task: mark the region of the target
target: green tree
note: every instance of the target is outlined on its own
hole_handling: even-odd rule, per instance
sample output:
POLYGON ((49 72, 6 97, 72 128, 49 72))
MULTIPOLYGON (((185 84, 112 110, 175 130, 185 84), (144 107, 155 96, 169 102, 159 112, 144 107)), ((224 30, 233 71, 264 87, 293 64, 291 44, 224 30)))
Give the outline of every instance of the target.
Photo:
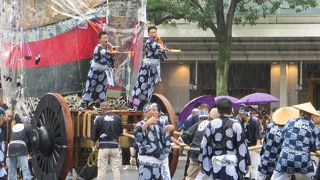
POLYGON ((199 28, 205 30, 210 29, 213 33, 219 45, 218 50, 218 59, 216 63, 216 95, 228 95, 228 74, 231 55, 232 31, 232 24, 247 24, 254 25, 256 21, 259 17, 265 17, 269 14, 274 14, 282 6, 292 9, 295 9, 297 13, 308 8, 317 6, 317 0, 148 0, 147 9, 148 20, 156 25, 164 23, 170 23, 174 20, 181 19, 185 19, 191 22, 196 22, 199 28))

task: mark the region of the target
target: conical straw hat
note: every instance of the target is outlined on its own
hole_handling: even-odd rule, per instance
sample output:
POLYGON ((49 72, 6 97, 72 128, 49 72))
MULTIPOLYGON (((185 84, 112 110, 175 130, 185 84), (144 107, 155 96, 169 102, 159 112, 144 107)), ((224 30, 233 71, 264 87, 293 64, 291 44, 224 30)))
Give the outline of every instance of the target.
POLYGON ((292 106, 297 109, 308 113, 316 116, 320 116, 314 107, 310 102, 305 103, 292 106))
POLYGON ((297 118, 299 117, 299 111, 296 109, 292 107, 282 107, 284 108, 280 108, 273 113, 272 119, 275 124, 281 125, 285 125, 290 119, 297 118))

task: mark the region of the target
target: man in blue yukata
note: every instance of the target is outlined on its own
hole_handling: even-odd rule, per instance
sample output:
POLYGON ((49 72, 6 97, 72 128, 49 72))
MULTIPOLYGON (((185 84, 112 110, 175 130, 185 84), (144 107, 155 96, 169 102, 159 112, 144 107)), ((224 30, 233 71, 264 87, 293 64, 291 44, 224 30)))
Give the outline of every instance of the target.
POLYGON ((144 120, 138 122, 135 128, 135 141, 138 147, 139 157, 139 180, 151 180, 149 179, 158 180, 170 180, 170 173, 166 167, 166 162, 164 160, 168 157, 171 152, 171 137, 170 130, 171 125, 162 124, 167 122, 159 122, 163 118, 159 117, 158 105, 155 103, 148 103, 143 107, 144 116, 144 120))
POLYGON ((198 157, 200 153, 200 146, 204 133, 206 126, 210 123, 208 111, 203 110, 199 112, 199 121, 192 126, 186 131, 185 130, 179 139, 182 143, 188 144, 192 149, 189 150, 188 155, 190 161, 187 169, 187 173, 186 180, 195 179, 198 174, 200 170, 200 164, 198 161, 198 157))
POLYGON ((306 103, 292 106, 300 111, 300 117, 289 121, 282 130, 282 138, 283 142, 282 144, 281 151, 277 160, 276 167, 271 179, 276 180, 285 180, 290 179, 291 175, 298 174, 306 179, 311 180, 314 173, 314 168, 313 163, 311 159, 310 152, 317 150, 320 150, 319 130, 316 126, 311 119, 312 115, 319 116, 319 115, 313 106, 310 102, 306 103))
POLYGON ((160 68, 160 62, 166 58, 166 52, 169 49, 166 47, 158 36, 157 28, 154 26, 149 26, 148 29, 149 38, 147 40, 145 44, 145 57, 142 62, 142 63, 136 83, 132 90, 132 108, 129 110, 137 110, 139 106, 142 101, 146 102, 150 102, 156 84, 161 81, 160 68))
POLYGON ((210 177, 210 179, 214 180, 218 179, 223 180, 236 180, 243 179, 243 177, 248 171, 248 167, 251 163, 250 160, 249 153, 245 139, 245 133, 238 119, 232 116, 232 104, 230 100, 226 99, 222 99, 217 102, 217 107, 219 115, 220 114, 219 118, 213 120, 206 126, 204 135, 201 142, 200 149, 200 154, 198 159, 202 166, 202 171, 210 177))
POLYGON ((256 178, 258 180, 270 180, 271 177, 275 169, 276 162, 279 154, 280 154, 282 143, 282 136, 281 132, 283 128, 287 123, 290 119, 296 118, 299 117, 299 111, 296 109, 292 107, 283 107, 285 108, 281 108, 274 112, 272 118, 274 123, 271 124, 269 128, 268 132, 265 137, 263 143, 263 145, 260 153, 261 157, 261 161, 258 167, 258 172, 256 178))
POLYGON ((87 80, 85 84, 85 88, 83 92, 83 99, 82 108, 93 106, 95 108, 99 108, 101 102, 105 102, 107 99, 107 94, 106 94, 108 86, 114 86, 113 73, 114 64, 115 58, 114 56, 119 52, 113 49, 110 43, 108 43, 108 36, 105 31, 101 31, 98 35, 99 41, 100 43, 95 47, 93 55, 93 59, 91 62, 90 69, 88 73, 87 80))

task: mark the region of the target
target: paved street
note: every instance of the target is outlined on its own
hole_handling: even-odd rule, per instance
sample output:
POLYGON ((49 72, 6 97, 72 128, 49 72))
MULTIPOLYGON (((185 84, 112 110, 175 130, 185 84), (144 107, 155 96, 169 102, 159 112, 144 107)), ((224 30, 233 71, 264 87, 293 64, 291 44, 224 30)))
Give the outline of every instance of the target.
MULTIPOLYGON (((123 170, 124 165, 121 169, 121 179, 126 180, 134 180, 138 179, 138 170, 135 168, 137 167, 129 166, 128 170, 123 170)), ((181 180, 183 176, 184 171, 184 167, 186 159, 186 158, 187 157, 183 156, 179 158, 179 160, 178 164, 177 169, 173 178, 173 180, 181 180)), ((112 177, 110 176, 112 175, 110 167, 108 167, 107 174, 108 177, 112 177)), ((67 179, 69 180, 74 179, 75 179, 76 175, 75 174, 73 178, 72 179, 70 175, 67 179)), ((78 180, 83 180, 79 178, 78 178, 78 180)), ((107 178, 110 179, 112 178, 107 178)))

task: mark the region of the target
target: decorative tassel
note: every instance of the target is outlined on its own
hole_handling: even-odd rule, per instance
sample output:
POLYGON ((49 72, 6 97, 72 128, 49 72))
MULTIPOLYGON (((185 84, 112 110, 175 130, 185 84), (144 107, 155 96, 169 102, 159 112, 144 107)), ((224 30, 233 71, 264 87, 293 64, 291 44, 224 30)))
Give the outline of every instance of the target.
POLYGON ((24 55, 25 60, 31 60, 32 58, 32 53, 30 48, 28 44, 29 43, 24 43, 24 49, 23 47, 24 55))
POLYGON ((17 82, 17 87, 20 87, 21 86, 21 82, 20 78, 17 78, 16 84, 17 82))
POLYGON ((3 75, 4 80, 7 81, 12 82, 13 78, 12 79, 12 75, 3 75))
POLYGON ((38 65, 41 59, 41 55, 39 54, 38 54, 35 61, 35 64, 38 65))

